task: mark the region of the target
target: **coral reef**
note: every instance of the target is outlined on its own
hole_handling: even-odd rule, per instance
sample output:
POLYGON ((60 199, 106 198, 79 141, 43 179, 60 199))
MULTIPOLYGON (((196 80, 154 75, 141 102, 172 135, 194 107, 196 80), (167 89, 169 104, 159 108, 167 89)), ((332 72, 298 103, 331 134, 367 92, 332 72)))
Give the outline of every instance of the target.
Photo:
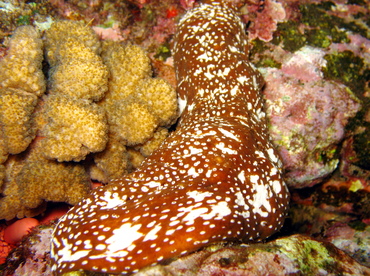
MULTIPOLYGON (((265 91, 273 139, 283 157, 288 182, 291 187, 300 188, 315 185, 331 174, 338 167, 341 143, 346 137, 346 125, 352 125, 354 115, 357 127, 351 127, 351 133, 358 137, 352 145, 357 145, 356 141, 363 141, 362 137, 367 133, 364 113, 358 110, 366 110, 369 105, 368 88, 365 84, 369 74, 368 66, 370 62, 365 50, 370 44, 364 20, 368 11, 357 5, 349 4, 340 10, 336 3, 326 4, 319 1, 315 3, 306 3, 279 1, 284 9, 286 15, 283 21, 279 22, 270 42, 264 44, 260 38, 255 38, 252 42, 252 58, 265 76, 267 83, 265 91)), ((256 18, 266 16, 262 14, 270 11, 254 12, 256 18)), ((358 156, 366 157, 367 153, 360 150, 358 156)), ((363 151, 367 149, 366 143, 361 143, 363 151)), ((272 29, 260 27, 261 31, 272 29)), ((365 164, 358 160, 358 164, 365 164)), ((252 29, 259 26, 253 25, 252 29)), ((258 33, 258 29, 252 31, 258 33)))
POLYGON ((41 225, 34 228, 27 238, 23 240, 19 246, 9 255, 7 261, 7 265, 4 271, 4 275, 34 275, 47 276, 52 275, 50 269, 49 261, 50 247, 50 237, 53 230, 52 225, 48 226, 41 225))
POLYGON ((13 38, 9 44, 9 48, 6 56, 0 60, 0 69, 2 73, 0 77, 0 152, 0 191, 3 191, 2 183, 5 177, 5 169, 4 164, 7 158, 8 154, 18 154, 26 149, 36 134, 35 124, 32 115, 36 107, 38 97, 42 95, 45 91, 46 85, 42 69, 43 50, 42 52, 43 43, 39 34, 32 26, 25 26, 19 28, 14 34, 13 38))
MULTIPOLYGON (((271 128, 285 162, 285 169, 293 196, 292 211, 281 234, 303 233, 333 243, 362 264, 369 266, 368 247, 370 217, 369 210, 370 103, 369 78, 369 12, 367 1, 316 0, 312 1, 283 0, 251 1, 241 10, 248 29, 252 62, 260 69, 267 79, 266 94, 271 128), (353 109, 359 109, 359 102, 363 107, 352 120, 353 109), (270 91, 283 96, 278 98, 270 91), (289 98, 284 95, 286 91, 290 93, 289 98), (326 96, 321 97, 321 89, 326 96)), ((6 1, 0 2, 0 63, 12 71, 12 67, 2 61, 10 54, 12 40, 10 36, 18 26, 31 24, 39 30, 48 29, 52 23, 62 18, 80 21, 84 27, 91 26, 101 39, 109 39, 139 43, 157 59, 153 64, 155 75, 164 77, 171 81, 173 73, 170 45, 175 23, 184 11, 198 5, 194 0, 167 1, 157 0, 150 1, 142 0, 122 1, 113 3, 105 1, 74 1, 54 0, 40 2, 6 1)), ((191 271, 209 273, 250 273, 263 267, 263 274, 273 271, 277 274, 284 272, 319 274, 318 270, 334 274, 337 263, 332 261, 331 256, 324 254, 324 265, 317 269, 317 263, 310 262, 302 269, 307 256, 290 261, 280 253, 269 255, 269 251, 276 249, 276 245, 268 242, 261 247, 257 243, 255 252, 250 245, 247 252, 254 252, 247 256, 234 248, 211 247, 177 260, 169 265, 160 265, 144 270, 142 274, 178 274, 191 271), (206 259, 213 254, 217 257, 206 259)), ((0 191, 9 190, 7 177, 12 176, 27 162, 27 156, 34 156, 32 146, 27 146, 32 139, 46 124, 44 100, 16 87, 1 88, 2 100, 2 120, 7 121, 9 135, 0 134, 0 179, 6 179, 0 186, 0 191), (27 152, 11 156, 7 162, 9 154, 27 148, 27 152), (20 114, 20 120, 16 120, 11 114, 20 114)), ((86 159, 78 162, 86 167, 90 177, 105 182, 135 169, 167 136, 169 130, 160 126, 144 144, 128 146, 123 137, 110 135, 104 151, 86 154, 86 159)), ((17 204, 22 201, 16 188, 15 197, 6 204, 8 217, 16 216, 17 204)), ((40 257, 24 266, 21 275, 37 266, 45 268, 43 261, 49 262, 47 250, 46 258, 40 257)), ((44 201, 38 208, 30 210, 21 206, 19 214, 35 215, 46 209, 44 201)), ((73 162, 58 162, 42 157, 40 165, 50 161, 54 166, 77 164, 73 162)), ((81 91, 68 91, 69 95, 76 93, 84 97, 89 86, 83 86, 81 91)), ((54 39, 55 50, 66 33, 54 39)), ((100 56, 104 47, 97 46, 95 54, 100 56)), ((148 110, 149 106, 140 100, 140 106, 148 110)), ((0 206, 7 198, 1 193, 0 206)), ((308 250, 314 257, 318 254, 316 250, 308 250)), ((97 96, 86 101, 96 103, 97 96)), ((295 239, 299 247, 304 248, 304 244, 295 239)), ((49 68, 44 60, 44 73, 49 68)), ((82 36, 92 32, 86 28, 82 36)), ((357 266, 357 262, 351 262, 348 266, 357 266)), ((10 250, 2 245, 3 253, 10 250)), ((110 74, 109 64, 103 61, 110 74)), ((60 84, 69 89, 69 83, 60 84)), ((108 112, 104 109, 107 124, 108 112)), ((74 33, 73 26, 67 32, 74 33)), ((72 70, 65 65, 64 71, 72 70)), ((102 98, 110 92, 105 90, 102 98)), ((80 39, 72 34, 73 40, 80 39)), ((109 89, 114 90, 113 86, 108 84, 109 89)), ((52 82, 49 76, 49 89, 52 82)), ((349 270, 344 274, 351 275, 349 270)), ((115 128, 108 125, 109 130, 115 128)))

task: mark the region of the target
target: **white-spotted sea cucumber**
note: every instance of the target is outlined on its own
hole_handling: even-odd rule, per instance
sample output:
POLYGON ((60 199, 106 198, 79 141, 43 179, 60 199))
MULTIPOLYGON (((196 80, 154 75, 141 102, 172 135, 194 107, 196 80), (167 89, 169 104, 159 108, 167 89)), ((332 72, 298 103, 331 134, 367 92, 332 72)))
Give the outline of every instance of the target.
POLYGON ((247 42, 244 27, 236 11, 226 2, 206 1, 188 12, 179 22, 174 45, 174 58, 182 116, 177 128, 152 155, 148 157, 137 171, 120 179, 111 180, 110 184, 95 191, 70 210, 59 222, 53 234, 51 257, 53 262, 52 269, 56 274, 79 270, 84 270, 114 273, 130 273, 169 258, 185 254, 217 241, 244 241, 264 239, 280 229, 287 211, 289 194, 281 175, 281 162, 268 137, 262 95, 260 91, 263 81, 259 73, 250 65, 246 52, 247 42))

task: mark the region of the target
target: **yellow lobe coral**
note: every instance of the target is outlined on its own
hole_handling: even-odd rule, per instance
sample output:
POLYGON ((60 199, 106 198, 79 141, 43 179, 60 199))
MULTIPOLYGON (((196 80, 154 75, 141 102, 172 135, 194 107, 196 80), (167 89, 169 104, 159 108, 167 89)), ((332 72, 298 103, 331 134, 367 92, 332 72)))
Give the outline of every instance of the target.
POLYGON ((108 128, 104 110, 91 102, 101 100, 108 88, 108 70, 99 55, 100 49, 100 41, 92 30, 81 23, 65 21, 61 21, 53 24, 45 35, 46 55, 51 66, 49 83, 51 88, 50 94, 46 102, 46 113, 50 120, 44 128, 43 133, 46 137, 43 143, 45 150, 45 156, 62 161, 79 161, 84 159, 88 153, 101 151, 105 148, 108 137, 108 128))
POLYGON ((111 132, 129 145, 141 144, 151 138, 158 126, 170 125, 177 116, 177 110, 176 91, 166 81, 156 78, 152 78, 152 72, 149 58, 141 47, 133 45, 123 45, 109 43, 104 45, 103 59, 110 71, 110 77, 109 90, 102 102, 100 104, 107 112, 111 132))
POLYGON ((164 80, 152 77, 153 73, 150 60, 145 52, 141 47, 131 44, 123 45, 113 42, 103 42, 103 48, 102 57, 109 70, 109 87, 105 97, 97 104, 106 110, 109 127, 111 145, 102 152, 94 155, 95 165, 90 167, 91 176, 104 182, 110 178, 117 178, 137 167, 145 157, 140 152, 140 147, 147 142, 146 148, 142 151, 146 153, 153 150, 160 138, 167 135, 167 131, 159 130, 160 126, 168 126, 174 122, 178 115, 177 110, 177 99, 175 89, 164 80), (113 146, 120 150, 121 157, 111 151, 113 146), (152 137, 159 131, 158 141, 154 142, 157 138, 152 137), (123 156, 129 159, 123 161, 123 156), (153 140, 151 145, 148 140, 153 140), (113 164, 110 168, 108 164, 113 164), (135 148, 126 148, 126 146, 135 148))
POLYGON ((86 195, 90 189, 90 180, 82 164, 63 163, 59 163, 49 160, 34 160, 36 161, 26 163, 18 175, 16 179, 20 192, 20 196, 22 200, 22 204, 26 207, 32 209, 40 205, 43 201, 64 202, 74 205, 86 195))
POLYGON ((120 116, 115 118, 117 125, 112 126, 111 128, 114 133, 121 137, 126 141, 128 145, 134 145, 143 143, 152 136, 154 132, 158 125, 158 120, 152 112, 148 108, 145 104, 138 102, 132 102, 122 107, 120 116))
POLYGON ((98 37, 94 31, 81 22, 69 21, 59 21, 53 23, 49 30, 45 33, 45 40, 46 58, 49 63, 51 67, 55 66, 59 59, 58 55, 59 51, 59 46, 64 43, 68 40, 73 41, 77 41, 81 43, 88 48, 90 48, 95 54, 100 54, 101 50, 101 46, 98 37))
POLYGON ((72 100, 65 95, 49 95, 46 102, 46 115, 49 120, 48 124, 43 131, 46 138, 43 140, 44 154, 49 158, 54 158, 60 161, 79 161, 85 158, 88 153, 101 151, 105 148, 108 138, 108 128, 105 113, 103 109, 87 100, 79 99, 72 100))
POLYGON ((108 72, 107 68, 103 63, 101 58, 91 49, 86 47, 83 43, 69 39, 67 42, 61 45, 59 51, 58 58, 60 61, 51 71, 50 81, 51 85, 51 89, 53 93, 59 93, 67 95, 71 97, 96 101, 100 100, 104 95, 108 88, 108 72))
POLYGON ((0 62, 0 87, 21 89, 39 96, 45 92, 46 85, 45 84, 45 79, 42 71, 43 49, 43 43, 37 31, 31 26, 24 26, 17 28, 10 41, 9 50, 7 54, 0 62))
POLYGON ((121 142, 114 139, 115 138, 110 138, 104 151, 95 154, 94 157, 95 166, 90 166, 90 174, 91 178, 97 180, 101 182, 106 183, 111 179, 117 178, 128 172, 129 163, 127 151, 125 146, 121 142))
POLYGON ((4 144, 5 149, 8 153, 17 154, 25 150, 35 136, 35 128, 33 127, 32 114, 37 103, 37 98, 34 94, 27 93, 21 90, 8 88, 9 89, 0 89, 0 137, 4 144))
POLYGON ((152 72, 150 60, 143 49, 136 45, 129 45, 123 46, 116 43, 103 43, 104 50, 102 55, 104 62, 107 66, 111 74, 109 88, 109 92, 106 96, 106 100, 116 101, 117 100, 121 100, 127 97, 134 92, 137 85, 144 79, 152 77, 152 72))
POLYGON ((2 195, 0 199, 0 219, 4 219, 9 220, 15 217, 21 218, 34 216, 40 214, 45 208, 46 201, 62 202, 66 202, 70 204, 75 204, 83 197, 87 194, 90 189, 90 179, 82 164, 66 163, 61 163, 43 158, 42 154, 43 148, 38 145, 33 145, 27 152, 9 157, 6 163, 6 175, 2 195))
POLYGON ((144 157, 148 157, 153 151, 159 147, 159 146, 165 139, 168 135, 168 129, 163 127, 160 127, 154 134, 152 138, 150 139, 144 144, 139 148, 140 152, 144 157))
POLYGON ((176 118, 177 120, 177 98, 176 93, 173 93, 173 89, 164 79, 156 78, 146 78, 141 84, 138 88, 137 97, 146 102, 147 106, 151 108, 153 112, 159 119, 159 126, 167 126, 173 123, 176 118))

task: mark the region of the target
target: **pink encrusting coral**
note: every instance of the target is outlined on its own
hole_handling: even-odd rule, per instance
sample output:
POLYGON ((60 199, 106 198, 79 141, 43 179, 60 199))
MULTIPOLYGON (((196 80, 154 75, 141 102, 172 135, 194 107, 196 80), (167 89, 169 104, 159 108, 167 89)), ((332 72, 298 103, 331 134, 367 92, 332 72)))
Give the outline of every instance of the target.
POLYGON ((268 136, 262 97, 260 90, 264 82, 261 76, 249 62, 246 52, 247 44, 244 26, 234 8, 226 1, 205 1, 185 15, 179 23, 174 43, 174 59, 177 76, 180 107, 182 114, 177 130, 171 134, 157 150, 145 160, 140 168, 133 173, 122 178, 113 180, 106 186, 98 189, 74 207, 60 220, 54 232, 51 254, 53 263, 52 270, 57 274, 73 271, 86 270, 113 273, 130 273, 163 260, 191 252, 213 242, 231 240, 247 241, 264 239, 279 230, 283 223, 288 206, 289 194, 281 175, 281 162, 268 136))

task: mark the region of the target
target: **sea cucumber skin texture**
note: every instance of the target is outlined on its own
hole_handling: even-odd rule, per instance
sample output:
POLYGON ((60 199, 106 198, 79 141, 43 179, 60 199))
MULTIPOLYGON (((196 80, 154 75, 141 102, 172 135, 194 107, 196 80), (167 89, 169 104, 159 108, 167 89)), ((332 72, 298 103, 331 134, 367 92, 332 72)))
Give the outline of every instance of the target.
POLYGON ((247 241, 264 239, 280 229, 287 211, 289 195, 281 174, 281 163, 268 137, 263 102, 260 90, 263 83, 261 76, 249 63, 245 51, 247 44, 243 25, 235 11, 222 3, 203 3, 186 14, 179 24, 174 46, 174 58, 178 81, 178 92, 183 111, 178 127, 151 156, 146 159, 138 170, 124 178, 112 180, 109 185, 98 189, 74 207, 60 221, 54 232, 51 254, 53 262, 52 270, 57 274, 80 269, 112 273, 129 273, 164 260, 194 251, 209 243, 220 241, 247 241))

